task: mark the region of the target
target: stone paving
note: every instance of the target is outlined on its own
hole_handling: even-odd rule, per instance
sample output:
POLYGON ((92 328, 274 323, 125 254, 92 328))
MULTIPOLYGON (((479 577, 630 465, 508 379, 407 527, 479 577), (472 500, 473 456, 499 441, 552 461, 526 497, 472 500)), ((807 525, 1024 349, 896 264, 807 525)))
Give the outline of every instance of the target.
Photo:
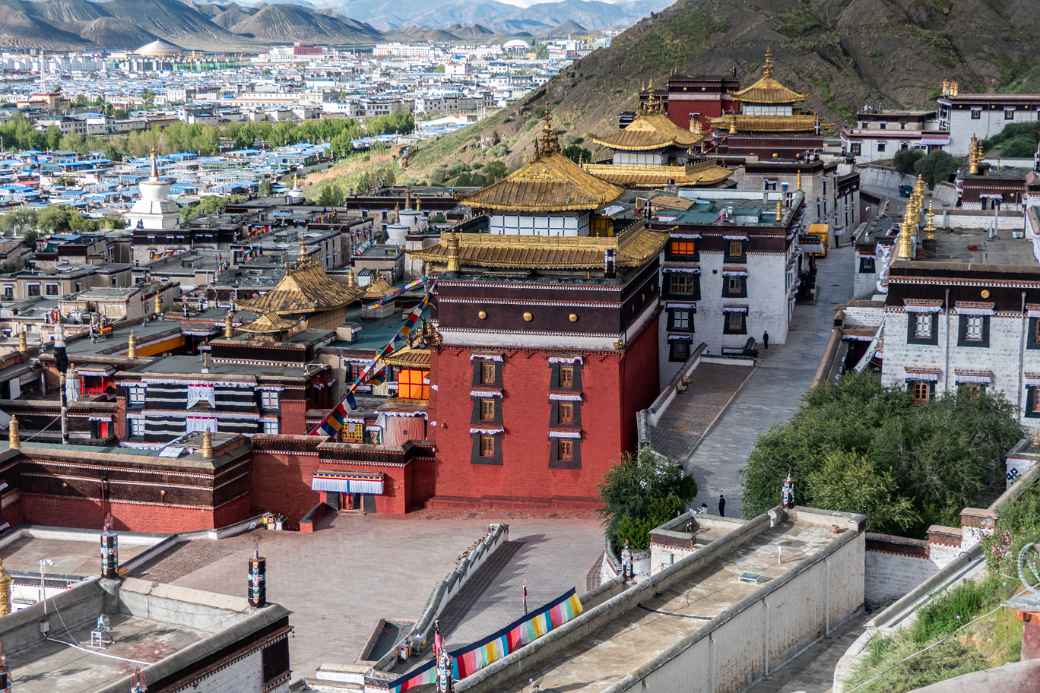
MULTIPOLYGON (((259 539, 261 552, 268 559, 268 598, 290 609, 295 633, 290 642, 294 678, 309 677, 321 663, 354 663, 380 618, 411 621, 417 619, 434 585, 454 567, 456 557, 485 534, 488 519, 393 518, 339 513, 329 528, 310 534, 258 531, 218 541, 197 540, 182 546, 136 573, 136 577, 227 594, 245 595, 248 557, 259 539)), ((472 619, 486 613, 488 626, 507 616, 509 601, 520 602, 512 581, 525 579, 537 596, 581 582, 603 543, 599 520, 509 520, 511 539, 524 542, 524 547, 472 609, 472 619), (491 607, 500 605, 503 610, 496 614, 491 607)), ((483 622, 473 626, 483 635, 483 622)))
POLYGON ((835 308, 851 299, 853 278, 851 273, 853 248, 847 246, 838 249, 830 249, 828 257, 818 261, 817 285, 819 294, 815 305, 797 305, 786 343, 782 345, 773 344, 769 350, 759 350, 760 357, 754 373, 715 426, 685 460, 684 466, 697 482, 699 493, 696 504, 707 503, 711 511, 715 513, 720 492, 726 496, 726 515, 741 516, 741 472, 759 435, 773 426, 787 421, 798 409, 801 397, 807 390, 814 376, 821 355, 831 333, 835 308))
POLYGON ((752 373, 752 368, 746 366, 708 363, 701 362, 690 377, 689 387, 683 392, 678 394, 668 407, 666 413, 651 431, 651 439, 654 449, 674 460, 681 460, 688 457, 690 450, 700 439, 752 373))
POLYGON ((875 614, 860 612, 830 637, 815 644, 773 675, 749 688, 745 693, 828 693, 832 690, 834 671, 838 661, 852 644, 863 633, 863 624, 875 614))

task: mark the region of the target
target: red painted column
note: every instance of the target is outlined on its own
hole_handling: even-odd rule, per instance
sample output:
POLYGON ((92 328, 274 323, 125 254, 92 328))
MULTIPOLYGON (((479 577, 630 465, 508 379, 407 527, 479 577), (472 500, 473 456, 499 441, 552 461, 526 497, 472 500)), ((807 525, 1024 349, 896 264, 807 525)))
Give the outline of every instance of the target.
POLYGON ((1021 660, 1040 659, 1040 612, 1036 612, 1018 611, 1018 618, 1023 621, 1024 626, 1022 639, 1021 660))

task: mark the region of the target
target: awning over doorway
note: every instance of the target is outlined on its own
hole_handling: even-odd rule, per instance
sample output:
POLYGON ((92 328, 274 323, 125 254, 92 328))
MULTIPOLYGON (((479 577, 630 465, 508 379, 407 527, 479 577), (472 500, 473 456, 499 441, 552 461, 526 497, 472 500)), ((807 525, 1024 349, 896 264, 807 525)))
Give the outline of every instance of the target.
POLYGON ((311 489, 317 491, 331 491, 344 493, 382 495, 384 491, 384 479, 382 473, 319 471, 312 477, 311 489))

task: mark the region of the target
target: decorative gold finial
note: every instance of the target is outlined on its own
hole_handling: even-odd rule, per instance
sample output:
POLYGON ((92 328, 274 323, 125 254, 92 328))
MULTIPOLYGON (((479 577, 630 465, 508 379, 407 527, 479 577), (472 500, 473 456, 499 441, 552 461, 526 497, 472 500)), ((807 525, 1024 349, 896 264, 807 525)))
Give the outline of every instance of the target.
POLYGON ((301 234, 299 238, 298 255, 298 266, 302 266, 306 263, 308 256, 306 242, 304 236, 301 234))
POLYGON ((694 118, 690 120, 689 128, 691 133, 698 137, 701 137, 703 133, 702 124, 699 118, 694 118))
POLYGON ((929 204, 926 216, 925 237, 925 241, 935 241, 935 235, 934 214, 932 205, 930 202, 929 204))
POLYGON ((737 134, 736 115, 730 115, 729 120, 729 134, 737 134))
POLYGON ((801 191, 802 187, 802 178, 801 169, 799 168, 796 172, 796 177, 795 182, 796 190, 801 191))
POLYGON ((352 268, 347 268, 345 275, 345 283, 348 288, 356 288, 356 278, 352 268))
POLYGON ((775 219, 779 224, 783 219, 783 202, 779 197, 776 202, 775 213, 775 219))
POLYGON ((771 47, 766 49, 762 71, 762 78, 771 78, 773 74, 774 63, 773 62, 773 53, 771 47))
POLYGON ((969 152, 968 156, 969 172, 970 175, 977 175, 979 171, 979 147, 978 140, 975 134, 972 134, 969 145, 969 152))
POLYGON ((209 430, 204 430, 202 433, 202 438, 200 452, 201 456, 205 459, 213 459, 212 434, 209 430))
POLYGON ((136 359, 136 343, 135 336, 133 331, 131 331, 128 336, 127 349, 127 357, 131 359, 136 359))
POLYGON ((157 151, 154 146, 150 151, 150 176, 152 180, 158 180, 159 176, 158 172, 157 155, 157 151))
POLYGON ((3 564, 2 558, 0 561, 0 616, 6 616, 12 612, 12 586, 13 580, 7 572, 3 564))
POLYGON ((161 287, 157 292, 154 297, 153 304, 153 313, 156 315, 160 315, 163 309, 162 298, 162 292, 161 287))
POLYGON ((16 416, 11 416, 9 423, 9 441, 8 448, 17 450, 21 448, 20 439, 19 424, 16 416))
POLYGON ((913 256, 913 248, 910 230, 910 224, 904 223, 897 239, 897 249, 896 258, 902 260, 911 260, 913 256))
POLYGON ((231 311, 229 311, 225 314, 224 323, 224 336, 227 340, 233 338, 234 334, 233 316, 231 311))
POLYGON ((553 126, 551 115, 547 108, 544 118, 542 133, 536 142, 536 156, 545 156, 558 153, 561 151, 558 135, 553 126))
POLYGON ((26 329, 23 327, 18 334, 18 351, 22 353, 27 353, 27 336, 26 329))
POLYGON ((459 257, 460 243, 457 233, 449 233, 447 241, 448 254, 446 272, 460 272, 460 262, 459 257))

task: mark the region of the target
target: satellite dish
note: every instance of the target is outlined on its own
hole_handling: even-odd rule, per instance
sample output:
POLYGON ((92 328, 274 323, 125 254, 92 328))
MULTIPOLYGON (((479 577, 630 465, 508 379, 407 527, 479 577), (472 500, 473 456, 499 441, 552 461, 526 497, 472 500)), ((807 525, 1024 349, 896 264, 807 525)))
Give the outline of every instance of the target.
POLYGON ((1031 542, 1022 547, 1018 557, 1018 573, 1021 584, 1035 598, 1040 598, 1040 546, 1031 542))

